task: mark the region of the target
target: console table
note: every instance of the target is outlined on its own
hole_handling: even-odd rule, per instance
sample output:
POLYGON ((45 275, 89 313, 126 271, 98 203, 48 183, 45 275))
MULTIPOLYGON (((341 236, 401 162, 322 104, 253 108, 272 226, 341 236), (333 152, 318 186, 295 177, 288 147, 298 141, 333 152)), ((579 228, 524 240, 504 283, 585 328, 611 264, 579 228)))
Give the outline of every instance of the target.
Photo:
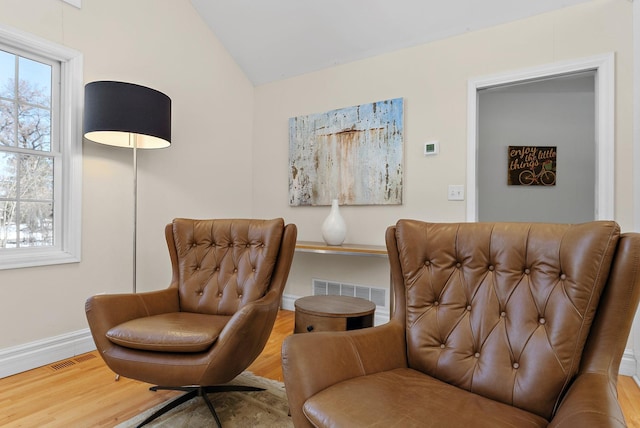
MULTIPOLYGON (((296 252, 338 255, 350 256, 381 257, 388 257, 386 246, 353 244, 343 244, 339 246, 332 246, 328 245, 324 242, 314 241, 297 241, 295 249, 296 252)), ((393 306, 393 292, 390 288, 389 303, 391 309, 393 306)), ((323 323, 337 322, 334 320, 332 321, 325 318, 323 323)), ((296 309, 296 320, 298 317, 298 312, 296 309)), ((313 296, 314 298, 323 296, 313 296)), ((353 320, 349 322, 357 322, 353 320)), ((373 311, 371 316, 373 317, 373 311)))
POLYGON ((305 252, 323 254, 332 254, 354 256, 368 256, 387 257, 387 250, 385 246, 351 244, 343 244, 339 246, 332 246, 328 245, 323 242, 309 241, 297 241, 295 250, 299 252, 305 252))

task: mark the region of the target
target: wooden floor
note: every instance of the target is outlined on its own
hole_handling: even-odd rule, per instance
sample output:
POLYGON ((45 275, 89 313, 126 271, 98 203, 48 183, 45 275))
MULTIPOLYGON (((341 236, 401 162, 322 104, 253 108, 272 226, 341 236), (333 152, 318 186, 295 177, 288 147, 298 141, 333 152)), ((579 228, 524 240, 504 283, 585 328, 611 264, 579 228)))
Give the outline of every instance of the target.
MULTIPOLYGON (((116 382, 113 374, 103 363, 96 351, 9 377, 0 380, 0 427, 62 427, 67 428, 112 427, 180 393, 167 391, 151 392, 148 384, 123 378, 116 382)), ((293 331, 294 313, 290 311, 280 311, 272 334, 263 352, 248 370, 260 376, 283 381, 280 360, 280 350, 283 339, 293 331)), ((619 397, 629 427, 640 428, 640 390, 631 377, 620 376, 618 385, 619 397)))

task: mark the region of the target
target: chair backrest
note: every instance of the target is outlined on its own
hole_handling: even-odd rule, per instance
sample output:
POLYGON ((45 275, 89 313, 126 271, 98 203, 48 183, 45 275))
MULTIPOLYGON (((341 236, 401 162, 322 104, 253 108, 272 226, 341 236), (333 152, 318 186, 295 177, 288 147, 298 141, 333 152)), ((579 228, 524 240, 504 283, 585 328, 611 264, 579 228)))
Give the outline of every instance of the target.
POLYGON ((487 397, 549 418, 580 366, 584 348, 597 310, 600 297, 606 285, 620 235, 616 222, 602 221, 576 225, 508 223, 480 223, 438 224, 401 219, 386 235, 391 267, 397 271, 394 278, 396 306, 393 319, 405 324, 408 366, 446 382, 487 397))
POLYGON ((172 262, 173 276, 171 286, 179 289, 180 311, 222 315, 232 315, 248 303, 263 297, 268 291, 275 268, 284 228, 284 220, 280 218, 269 220, 243 219, 224 219, 202 220, 177 218, 165 228, 165 234, 172 262))

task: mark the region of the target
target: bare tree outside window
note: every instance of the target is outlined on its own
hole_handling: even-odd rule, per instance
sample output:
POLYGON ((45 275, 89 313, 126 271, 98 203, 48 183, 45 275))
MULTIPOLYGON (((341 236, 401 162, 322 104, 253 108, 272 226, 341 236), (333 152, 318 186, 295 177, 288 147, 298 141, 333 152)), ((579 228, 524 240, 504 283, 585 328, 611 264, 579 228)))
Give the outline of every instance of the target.
POLYGON ((54 183, 54 157, 51 152, 52 146, 51 66, 4 51, 0 51, 0 248, 40 247, 54 245, 53 225, 54 183))

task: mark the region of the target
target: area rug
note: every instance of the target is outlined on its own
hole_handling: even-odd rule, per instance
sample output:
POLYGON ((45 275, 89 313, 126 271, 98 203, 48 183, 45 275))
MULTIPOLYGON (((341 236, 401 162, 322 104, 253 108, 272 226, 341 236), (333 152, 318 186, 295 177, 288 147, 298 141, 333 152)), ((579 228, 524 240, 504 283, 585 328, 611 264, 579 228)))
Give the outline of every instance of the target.
MULTIPOLYGON (((208 395, 221 421, 223 428, 237 428, 258 427, 281 428, 293 427, 293 423, 288 415, 289 408, 283 383, 257 376, 245 371, 229 383, 265 388, 265 391, 251 392, 237 392, 215 393, 208 395)), ((145 426, 159 428, 206 427, 215 427, 215 420, 201 397, 197 397, 184 403, 145 426)), ((155 411, 162 404, 116 426, 118 428, 127 428, 134 427, 155 411)))

